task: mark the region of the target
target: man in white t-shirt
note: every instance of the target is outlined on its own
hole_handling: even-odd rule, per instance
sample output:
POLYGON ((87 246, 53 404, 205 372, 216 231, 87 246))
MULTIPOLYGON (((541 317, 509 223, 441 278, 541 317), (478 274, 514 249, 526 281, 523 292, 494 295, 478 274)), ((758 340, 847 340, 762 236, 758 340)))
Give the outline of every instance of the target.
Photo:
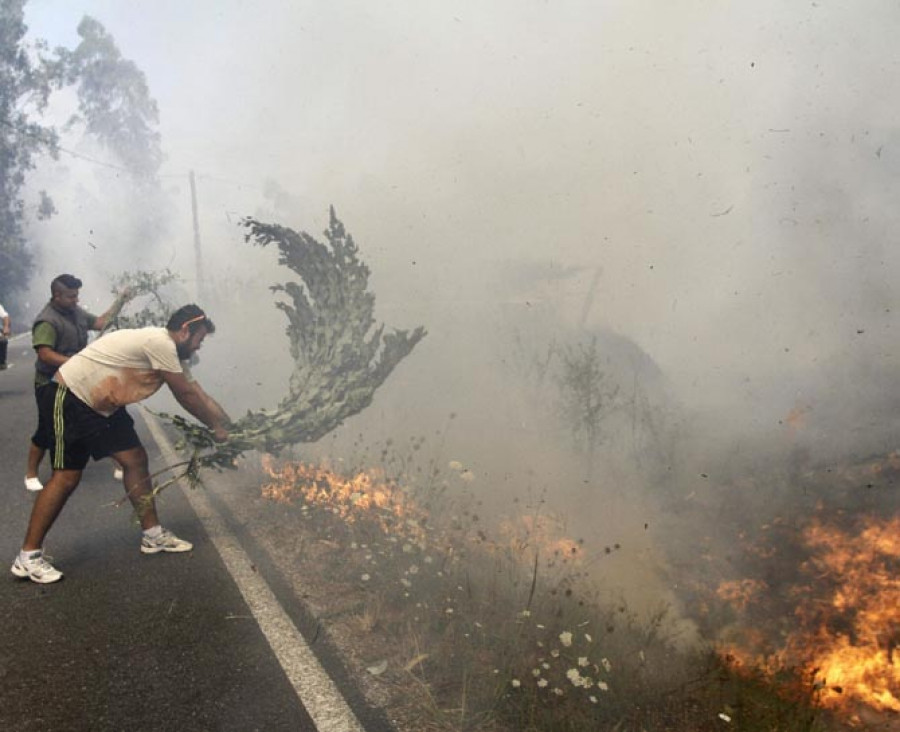
POLYGON ((176 310, 165 328, 155 327, 119 330, 102 336, 66 361, 38 397, 42 418, 53 425, 52 476, 35 500, 23 546, 10 569, 15 576, 44 584, 58 581, 63 575, 42 556, 43 541, 72 492, 78 487, 82 472, 90 459, 114 458, 122 465, 126 492, 136 510, 143 530, 141 553, 188 552, 193 546, 160 526, 153 497, 147 456, 125 406, 147 398, 166 383, 180 405, 211 429, 217 442, 227 439, 230 420, 222 408, 194 381, 183 365, 199 348, 207 334, 214 333, 215 325, 198 306, 191 304, 176 310))

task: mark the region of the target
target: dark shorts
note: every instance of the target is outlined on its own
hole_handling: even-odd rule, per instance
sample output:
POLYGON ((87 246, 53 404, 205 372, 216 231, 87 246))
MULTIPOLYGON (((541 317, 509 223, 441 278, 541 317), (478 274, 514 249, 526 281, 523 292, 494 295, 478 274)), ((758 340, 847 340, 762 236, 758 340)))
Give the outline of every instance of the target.
POLYGON ((124 407, 117 410, 109 417, 105 417, 92 409, 64 387, 55 382, 35 390, 39 408, 39 422, 49 426, 51 460, 52 469, 83 470, 90 459, 99 460, 115 453, 141 446, 140 440, 134 429, 134 422, 124 407))
POLYGON ((45 420, 40 409, 41 401, 41 390, 49 387, 49 383, 35 386, 35 398, 38 409, 38 424, 36 430, 31 439, 32 443, 43 450, 49 450, 53 445, 53 438, 52 421, 45 420))

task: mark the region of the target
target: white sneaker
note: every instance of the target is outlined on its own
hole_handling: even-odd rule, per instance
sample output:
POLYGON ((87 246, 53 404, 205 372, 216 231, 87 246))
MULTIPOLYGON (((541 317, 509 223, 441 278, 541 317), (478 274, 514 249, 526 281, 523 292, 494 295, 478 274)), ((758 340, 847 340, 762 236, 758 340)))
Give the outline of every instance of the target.
POLYGON ((42 553, 36 556, 23 560, 21 555, 17 556, 11 568, 11 573, 19 578, 27 578, 36 583, 45 584, 56 582, 63 578, 63 573, 56 569, 45 559, 42 553))
POLYGON ((124 478, 124 474, 121 468, 116 467, 114 470, 113 475, 114 480, 120 481, 124 478))
POLYGON ((24 482, 25 488, 29 491, 36 492, 42 490, 44 486, 43 485, 38 477, 25 477, 24 482))
POLYGON ((161 533, 155 538, 150 538, 143 534, 140 550, 144 554, 153 554, 161 552, 168 552, 177 553, 190 551, 193 547, 192 543, 181 539, 176 536, 170 531, 166 529, 162 529, 161 533))

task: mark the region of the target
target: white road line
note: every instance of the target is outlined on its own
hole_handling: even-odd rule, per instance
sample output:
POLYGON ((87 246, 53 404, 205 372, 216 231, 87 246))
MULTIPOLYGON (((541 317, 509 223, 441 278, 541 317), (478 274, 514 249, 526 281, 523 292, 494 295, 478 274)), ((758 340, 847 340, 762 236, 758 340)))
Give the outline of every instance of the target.
MULTIPOLYGON (((182 492, 199 518, 235 582, 302 703, 320 732, 365 732, 363 727, 350 708, 266 583, 252 567, 252 563, 220 515, 213 507, 202 489, 185 488, 182 492)), ((154 416, 143 409, 142 414, 153 437, 167 461, 174 463, 180 459, 154 416)))

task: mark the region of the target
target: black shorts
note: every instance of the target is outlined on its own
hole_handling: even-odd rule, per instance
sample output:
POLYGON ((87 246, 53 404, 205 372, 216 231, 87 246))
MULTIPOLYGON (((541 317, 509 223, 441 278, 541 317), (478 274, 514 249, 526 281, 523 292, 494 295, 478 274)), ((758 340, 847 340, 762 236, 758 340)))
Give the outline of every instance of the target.
POLYGON ((36 391, 39 405, 39 421, 51 426, 49 433, 52 437, 51 460, 52 469, 83 470, 90 459, 99 460, 115 453, 141 446, 140 440, 134 429, 134 422, 124 407, 120 407, 110 417, 105 417, 92 409, 63 386, 54 381, 36 391))
POLYGON ((38 409, 38 424, 36 430, 31 439, 32 443, 43 450, 48 450, 52 448, 53 444, 53 439, 52 421, 48 421, 42 416, 42 412, 40 408, 41 402, 41 391, 50 386, 50 383, 35 386, 35 398, 38 409))

